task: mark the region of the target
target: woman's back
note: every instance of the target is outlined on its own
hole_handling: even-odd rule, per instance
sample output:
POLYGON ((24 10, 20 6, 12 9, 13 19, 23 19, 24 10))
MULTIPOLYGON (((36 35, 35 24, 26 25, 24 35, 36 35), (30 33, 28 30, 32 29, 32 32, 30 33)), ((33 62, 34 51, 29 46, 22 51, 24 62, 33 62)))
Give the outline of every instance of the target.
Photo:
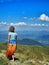
POLYGON ((18 33, 13 32, 9 32, 8 36, 10 36, 10 40, 16 40, 17 34, 18 33))

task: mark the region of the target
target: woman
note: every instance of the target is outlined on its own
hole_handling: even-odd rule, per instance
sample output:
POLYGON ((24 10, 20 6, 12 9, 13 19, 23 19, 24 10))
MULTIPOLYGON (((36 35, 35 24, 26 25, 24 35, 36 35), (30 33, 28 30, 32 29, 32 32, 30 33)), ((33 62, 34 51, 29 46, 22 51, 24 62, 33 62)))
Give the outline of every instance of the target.
POLYGON ((10 26, 8 36, 8 47, 6 51, 6 57, 9 59, 13 59, 14 61, 14 54, 17 48, 17 33, 14 32, 15 29, 14 26, 10 26))

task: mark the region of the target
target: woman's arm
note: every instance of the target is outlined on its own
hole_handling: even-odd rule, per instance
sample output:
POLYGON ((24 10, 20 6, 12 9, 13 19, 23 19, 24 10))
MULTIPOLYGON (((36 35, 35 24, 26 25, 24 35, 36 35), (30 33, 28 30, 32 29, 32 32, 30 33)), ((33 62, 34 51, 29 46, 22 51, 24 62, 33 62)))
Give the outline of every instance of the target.
POLYGON ((10 36, 8 36, 8 44, 10 41, 10 36))

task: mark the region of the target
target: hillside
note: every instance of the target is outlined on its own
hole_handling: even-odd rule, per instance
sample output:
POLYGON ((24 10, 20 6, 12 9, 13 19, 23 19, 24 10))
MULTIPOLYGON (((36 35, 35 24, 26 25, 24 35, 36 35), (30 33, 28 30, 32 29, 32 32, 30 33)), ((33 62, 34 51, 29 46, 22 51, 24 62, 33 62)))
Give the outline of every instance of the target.
POLYGON ((18 58, 13 62, 14 61, 10 61, 6 58, 5 53, 5 51, 7 47, 7 44, 3 43, 5 44, 1 43, 3 44, 0 43, 0 65, 49 65, 49 46, 34 46, 30 45, 32 46, 26 45, 22 45, 18 44, 17 47, 17 51, 15 53, 15 58, 18 58))
POLYGON ((21 39, 23 40, 18 40, 19 45, 20 44, 29 45, 38 45, 42 46, 43 44, 37 41, 30 39, 21 39))

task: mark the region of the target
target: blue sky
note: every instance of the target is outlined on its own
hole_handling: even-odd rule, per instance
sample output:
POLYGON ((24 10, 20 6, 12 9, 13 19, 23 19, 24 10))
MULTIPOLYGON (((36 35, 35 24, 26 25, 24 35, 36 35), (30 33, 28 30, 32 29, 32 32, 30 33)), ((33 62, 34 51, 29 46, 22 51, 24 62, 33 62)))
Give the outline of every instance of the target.
POLYGON ((26 30, 24 29, 29 30, 27 29, 32 30, 49 30, 49 0, 0 0, 0 26, 1 30, 3 30, 3 26, 6 31, 10 25, 13 25, 18 28, 15 29, 19 30, 17 29, 22 30, 26 30), (6 25, 6 26, 5 27, 5 25, 6 25))

